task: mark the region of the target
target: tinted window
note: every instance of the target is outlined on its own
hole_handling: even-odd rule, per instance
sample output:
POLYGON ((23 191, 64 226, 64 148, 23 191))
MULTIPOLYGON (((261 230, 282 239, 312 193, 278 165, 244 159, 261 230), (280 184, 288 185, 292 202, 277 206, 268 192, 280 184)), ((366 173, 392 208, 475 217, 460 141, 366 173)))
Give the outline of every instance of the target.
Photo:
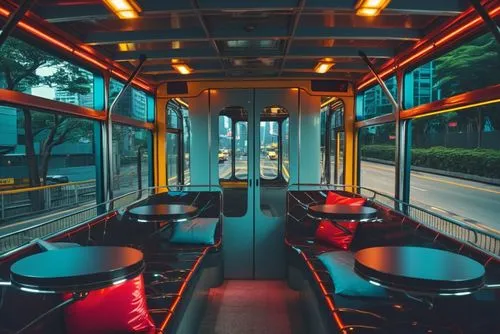
MULTIPOLYGON (((129 86, 123 94, 120 99, 117 103, 113 112, 117 114, 135 119, 144 122, 148 121, 148 109, 147 96, 145 92, 139 90, 129 86)), ((124 86, 124 84, 114 79, 110 80, 109 104, 111 105, 115 99, 118 95, 120 91, 124 86)))
POLYGON ((94 121, 68 116, 38 111, 25 108, 0 105, 0 175, 0 190, 1 194, 0 209, 2 221, 10 223, 22 220, 32 224, 43 221, 36 219, 47 214, 72 209, 80 209, 85 205, 96 204, 96 177, 94 139, 94 121))
POLYGON ((90 108, 94 108, 93 79, 94 75, 90 72, 50 54, 25 42, 10 36, 0 48, 0 88, 17 91, 49 99, 82 106, 90 108))
POLYGON ((493 85, 500 83, 500 46, 491 33, 489 33, 476 38, 469 42, 464 44, 440 57, 418 67, 406 75, 405 80, 406 93, 405 98, 405 107, 409 108, 473 90, 493 85))
POLYGON ((375 126, 371 126, 360 129, 359 137, 360 157, 360 185, 364 187, 369 188, 381 193, 387 194, 393 197, 395 189, 395 168, 394 164, 395 160, 395 123, 388 123, 375 126))
MULTIPOLYGON (((357 98, 356 116, 357 120, 363 120, 386 114, 389 114, 393 112, 393 107, 389 100, 384 93, 380 85, 377 85, 359 94, 357 98)), ((397 81, 395 76, 392 76, 384 81, 387 87, 395 99, 397 99, 397 81)))

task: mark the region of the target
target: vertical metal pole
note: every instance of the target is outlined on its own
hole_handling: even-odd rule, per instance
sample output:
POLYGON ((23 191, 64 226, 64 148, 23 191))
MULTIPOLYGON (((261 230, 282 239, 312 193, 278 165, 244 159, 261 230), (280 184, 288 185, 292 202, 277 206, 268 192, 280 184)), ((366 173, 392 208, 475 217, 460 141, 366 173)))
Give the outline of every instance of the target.
POLYGON ((14 12, 12 12, 7 21, 0 31, 0 48, 15 28, 17 24, 37 0, 24 0, 20 5, 14 12))
MULTIPOLYGON (((130 85, 132 81, 137 75, 141 69, 146 59, 146 55, 140 55, 138 64, 112 103, 108 110, 106 119, 107 133, 106 139, 107 145, 107 154, 108 164, 107 162, 108 176, 107 178, 108 182, 106 200, 110 201, 113 197, 113 176, 114 178, 113 169, 114 166, 113 161, 112 136, 112 114, 118 102, 123 95, 126 90, 130 85)), ((112 210, 112 205, 108 208, 112 210)))

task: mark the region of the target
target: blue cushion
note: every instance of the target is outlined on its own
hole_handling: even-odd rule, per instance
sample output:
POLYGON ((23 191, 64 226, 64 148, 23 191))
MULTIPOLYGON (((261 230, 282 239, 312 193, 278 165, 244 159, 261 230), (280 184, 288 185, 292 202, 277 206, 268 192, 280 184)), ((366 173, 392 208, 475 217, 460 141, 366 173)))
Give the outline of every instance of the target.
POLYGON ((190 221, 180 222, 176 223, 173 230, 170 240, 170 242, 175 243, 202 244, 209 245, 214 245, 215 233, 219 218, 197 218, 190 221))
POLYGON ((331 277, 335 287, 335 293, 342 296, 351 297, 383 298, 388 297, 387 289, 374 285, 357 275, 354 271, 354 258, 353 253, 344 251, 334 251, 323 253, 317 257, 327 269, 331 277))

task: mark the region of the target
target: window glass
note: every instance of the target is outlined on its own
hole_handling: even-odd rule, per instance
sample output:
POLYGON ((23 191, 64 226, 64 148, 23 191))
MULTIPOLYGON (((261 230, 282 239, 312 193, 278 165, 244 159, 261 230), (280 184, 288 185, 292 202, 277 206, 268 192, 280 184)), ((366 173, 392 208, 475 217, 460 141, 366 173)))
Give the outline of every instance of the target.
POLYGON ((279 147, 278 138, 279 140, 278 131, 278 121, 261 121, 260 124, 260 176, 263 179, 272 180, 278 178, 278 165, 279 147))
POLYGON ((183 143, 184 155, 184 172, 184 184, 190 184, 190 160, 191 144, 190 146, 191 140, 191 123, 189 118, 188 109, 184 108, 183 111, 183 137, 184 145, 183 143))
POLYGON ((410 202, 442 215, 477 225, 484 225, 499 232, 500 228, 498 224, 498 207, 500 200, 500 103, 487 105, 468 109, 456 113, 454 112, 416 119, 412 121, 412 135, 410 193, 410 202))
MULTIPOLYGON (((357 100, 356 116, 357 120, 364 120, 386 114, 389 114, 393 112, 393 107, 389 100, 384 93, 380 85, 377 85, 364 91, 358 95, 357 100)), ((392 76, 384 81, 387 87, 395 99, 397 98, 397 81, 395 76, 392 76)))
MULTIPOLYGON (((148 112, 147 93, 129 86, 118 101, 113 112, 116 114, 132 118, 144 122, 148 122, 148 112)), ((117 80, 110 78, 109 107, 116 98, 121 90, 124 86, 124 84, 117 80)))
MULTIPOLYGON (((73 209, 81 210, 82 206, 96 204, 96 176, 94 142, 94 121, 58 114, 43 112, 25 108, 0 105, 0 191, 3 197, 0 202, 1 222, 8 223, 23 221, 27 224, 43 223, 43 216, 73 209), (40 188, 50 184, 50 188, 40 188)), ((27 227, 21 223, 20 227, 27 227)))
POLYGON ((248 134, 248 123, 245 121, 238 121, 235 125, 236 132, 235 141, 235 147, 236 151, 235 156, 235 175, 236 179, 241 180, 246 180, 248 172, 247 168, 248 162, 248 144, 247 140, 248 134))
POLYGON ((343 131, 338 133, 339 152, 338 156, 337 171, 336 175, 337 177, 336 184, 344 184, 344 162, 345 142, 345 131, 344 133, 343 131))
POLYGON ((324 175, 322 179, 322 183, 333 184, 344 183, 338 181, 343 178, 343 136, 341 143, 339 140, 344 130, 344 106, 343 101, 338 99, 328 105, 327 110, 328 116, 326 120, 326 125, 328 128, 324 135, 324 141, 326 142, 325 153, 325 161, 322 165, 324 175))
POLYGON ((117 124, 113 124, 112 134, 113 142, 113 174, 114 196, 116 197, 126 193, 149 187, 149 157, 151 138, 151 134, 148 130, 117 124))
POLYGON ((86 107, 90 108, 94 108, 93 80, 94 74, 80 67, 56 57, 42 50, 16 38, 9 37, 0 48, 0 88, 18 91, 23 93, 86 107))
POLYGON ((225 216, 232 217, 242 217, 247 213, 248 203, 248 120, 248 115, 246 110, 237 106, 225 108, 219 112, 219 131, 218 152, 219 174, 219 181, 223 190, 224 204, 223 212, 225 216))
POLYGON ((405 76, 405 107, 409 108, 488 86, 490 86, 500 83, 500 46, 491 32, 476 38, 433 60, 416 68, 405 76))
POLYGON ((219 118, 219 149, 218 153, 219 173, 219 178, 224 180, 231 179, 233 175, 231 158, 232 154, 232 142, 233 138, 232 133, 232 122, 231 118, 225 115, 221 115, 219 118))
POLYGON ((366 127, 360 129, 359 137, 360 157, 360 185, 362 186, 394 197, 395 185, 395 168, 394 164, 395 160, 395 123, 388 123, 379 125, 366 127))
POLYGON ((179 153, 179 133, 167 133, 166 137, 167 151, 167 185, 176 185, 181 183, 179 172, 179 162, 180 158, 179 153))
POLYGON ((282 140, 282 174, 286 182, 287 180, 288 183, 290 176, 289 172, 290 168, 290 163, 289 140, 289 118, 287 118, 287 119, 283 121, 281 130, 282 132, 281 136, 282 140))

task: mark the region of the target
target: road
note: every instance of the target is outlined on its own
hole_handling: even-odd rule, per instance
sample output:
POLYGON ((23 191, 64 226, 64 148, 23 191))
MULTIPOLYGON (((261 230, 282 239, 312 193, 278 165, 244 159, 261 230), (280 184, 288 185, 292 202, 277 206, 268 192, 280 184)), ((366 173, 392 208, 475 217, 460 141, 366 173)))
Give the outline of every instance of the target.
MULTIPOLYGON (((447 216, 480 227, 489 231, 500 234, 500 219, 497 212, 500 207, 500 186, 493 185, 416 171, 411 171, 411 178, 410 203, 425 208, 442 215, 447 216)), ((387 165, 371 162, 361 161, 361 185, 379 192, 386 193, 392 196, 394 192, 394 167, 387 165)))

